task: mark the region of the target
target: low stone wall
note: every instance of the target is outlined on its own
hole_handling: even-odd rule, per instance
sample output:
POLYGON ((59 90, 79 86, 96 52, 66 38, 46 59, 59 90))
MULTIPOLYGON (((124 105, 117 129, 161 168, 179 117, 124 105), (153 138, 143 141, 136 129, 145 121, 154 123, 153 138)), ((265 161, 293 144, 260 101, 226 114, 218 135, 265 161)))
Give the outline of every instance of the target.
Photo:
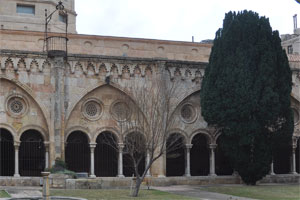
MULTIPOLYGON (((146 187, 149 186, 159 186, 180 185, 199 185, 222 184, 237 184, 241 183, 240 178, 235 176, 212 176, 214 177, 205 176, 201 177, 168 177, 160 178, 154 177, 150 178, 146 178, 142 185, 146 187)), ((118 188, 129 188, 132 183, 132 178, 128 177, 124 178, 107 177, 107 178, 83 179, 70 179, 66 180, 66 189, 97 189, 118 188)))
MULTIPOLYGON (((102 189, 115 188, 113 189, 122 188, 129 188, 133 182, 131 177, 120 178, 116 177, 104 177, 90 178, 70 179, 67 177, 53 177, 49 176, 51 188, 81 189, 102 189)), ((163 178, 153 177, 147 178, 143 183, 142 187, 153 186, 185 185, 202 185, 225 184, 242 184, 243 182, 239 176, 194 176, 190 177, 161 177, 163 178)), ((42 177, 21 177, 17 178, 13 177, 0 177, 0 186, 40 186, 42 183, 42 177)), ((291 183, 300 183, 300 175, 288 174, 281 175, 269 175, 264 178, 258 182, 259 184, 270 183, 280 183, 284 184, 291 183)))
POLYGON ((0 186, 41 186, 42 184, 42 177, 17 177, 19 178, 13 177, 0 177, 0 186))
POLYGON ((268 175, 260 181, 257 183, 284 183, 282 184, 287 183, 299 183, 300 185, 300 174, 280 174, 276 175, 268 175))

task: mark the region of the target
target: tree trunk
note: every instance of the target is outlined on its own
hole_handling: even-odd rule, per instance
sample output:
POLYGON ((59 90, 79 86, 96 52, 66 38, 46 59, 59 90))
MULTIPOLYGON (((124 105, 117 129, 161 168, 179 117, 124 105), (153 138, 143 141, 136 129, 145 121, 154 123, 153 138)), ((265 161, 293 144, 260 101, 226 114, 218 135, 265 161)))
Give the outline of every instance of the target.
POLYGON ((140 189, 141 184, 143 179, 139 178, 136 179, 136 184, 134 190, 132 194, 133 197, 137 197, 140 189))

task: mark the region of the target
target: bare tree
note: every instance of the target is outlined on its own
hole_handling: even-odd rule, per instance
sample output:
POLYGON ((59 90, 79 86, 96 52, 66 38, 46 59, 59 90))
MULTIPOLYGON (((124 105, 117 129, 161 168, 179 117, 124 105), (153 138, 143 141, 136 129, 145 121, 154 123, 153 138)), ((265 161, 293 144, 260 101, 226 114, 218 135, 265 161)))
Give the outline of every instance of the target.
MULTIPOLYGON (((134 197, 138 196, 140 187, 149 170, 153 163, 165 153, 173 151, 182 147, 182 142, 177 142, 182 139, 178 134, 174 134, 169 138, 168 132, 174 123, 173 113, 175 109, 174 100, 179 96, 179 86, 176 80, 170 81, 169 77, 163 74, 158 74, 150 80, 144 79, 141 83, 141 80, 135 82, 131 88, 133 100, 126 99, 126 101, 129 105, 128 112, 130 112, 130 117, 126 120, 118 122, 123 133, 128 133, 124 139, 125 147, 123 151, 124 155, 128 155, 136 177, 136 183, 132 195, 134 197), (140 166, 145 164, 143 171, 140 166), (146 163, 143 162, 146 157, 146 163)), ((129 117, 129 113, 125 114, 129 117)))

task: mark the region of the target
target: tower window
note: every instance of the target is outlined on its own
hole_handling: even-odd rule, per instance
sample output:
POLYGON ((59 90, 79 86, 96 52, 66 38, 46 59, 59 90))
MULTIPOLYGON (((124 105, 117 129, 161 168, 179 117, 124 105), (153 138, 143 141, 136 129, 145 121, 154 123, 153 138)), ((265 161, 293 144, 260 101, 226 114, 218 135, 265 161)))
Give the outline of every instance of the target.
POLYGON ((17 13, 24 14, 30 14, 35 15, 35 6, 33 5, 22 5, 18 4, 17 7, 17 13))
POLYGON ((293 48, 291 44, 289 47, 288 45, 288 54, 293 54, 293 48))
POLYGON ((64 23, 68 22, 67 21, 67 15, 63 14, 60 13, 59 16, 59 21, 63 22, 64 23))

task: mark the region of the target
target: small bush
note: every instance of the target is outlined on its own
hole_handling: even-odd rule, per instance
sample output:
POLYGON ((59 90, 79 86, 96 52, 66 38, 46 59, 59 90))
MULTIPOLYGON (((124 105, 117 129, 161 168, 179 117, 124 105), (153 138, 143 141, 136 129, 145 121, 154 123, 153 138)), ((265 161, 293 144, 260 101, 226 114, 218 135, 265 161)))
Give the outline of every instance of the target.
POLYGON ((53 174, 64 174, 69 175, 73 178, 77 178, 77 174, 73 171, 67 169, 67 166, 65 162, 59 158, 58 157, 55 161, 55 162, 54 166, 50 169, 45 169, 45 171, 47 170, 51 172, 53 174))

